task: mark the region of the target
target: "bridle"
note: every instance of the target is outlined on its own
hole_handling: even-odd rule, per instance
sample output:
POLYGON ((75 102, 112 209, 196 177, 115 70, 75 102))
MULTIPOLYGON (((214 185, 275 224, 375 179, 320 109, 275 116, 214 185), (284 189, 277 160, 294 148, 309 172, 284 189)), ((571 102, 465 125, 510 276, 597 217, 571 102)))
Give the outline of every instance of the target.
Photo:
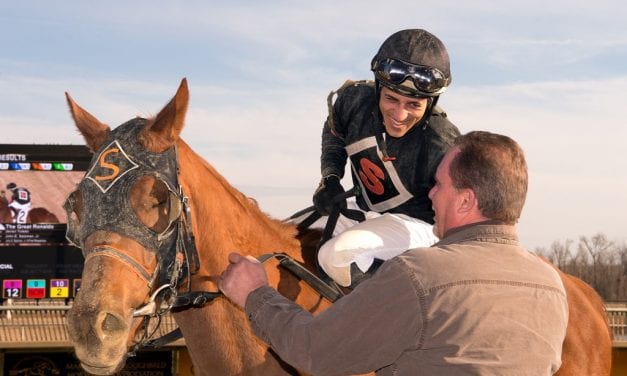
MULTIPOLYGON (((146 120, 141 118, 136 118, 116 128, 92 159, 89 170, 76 191, 70 194, 64 205, 68 218, 66 237, 70 243, 82 249, 85 260, 95 257, 111 257, 125 265, 147 283, 150 293, 148 301, 133 310, 133 318, 143 317, 143 331, 128 355, 133 355, 138 349, 161 339, 149 340, 159 327, 163 316, 172 310, 193 307, 200 307, 218 297, 222 296, 222 292, 191 291, 191 275, 199 271, 199 258, 192 227, 189 201, 178 180, 179 172, 178 153, 176 145, 160 153, 152 152, 138 145, 135 141, 146 120), (139 220, 123 199, 129 195, 130 188, 139 178, 148 175, 165 184, 168 191, 168 222, 165 230, 158 233, 150 229, 139 220), (135 240, 145 248, 156 252, 157 266, 152 273, 126 253, 109 245, 98 246, 86 251, 83 241, 94 231, 111 231, 135 240), (91 200, 83 200, 82 225, 78 224, 78 218, 72 215, 77 206, 78 192, 91 200), (157 325, 150 325, 153 318, 157 325), (185 280, 187 286, 180 286, 185 280)), ((164 336, 174 336, 170 333, 164 336)))
MULTIPOLYGON (((141 338, 137 340, 127 355, 131 356, 142 347, 159 347, 182 337, 181 331, 177 329, 156 339, 150 339, 158 329, 164 315, 173 310, 181 310, 194 307, 198 308, 224 295, 219 291, 191 291, 191 276, 199 270, 199 257, 192 228, 189 200, 178 180, 179 173, 178 152, 175 145, 160 153, 150 151, 137 144, 136 139, 147 119, 137 118, 115 128, 102 147, 95 153, 90 164, 90 169, 75 191, 70 194, 64 205, 68 219, 66 237, 70 243, 82 249, 85 260, 95 257, 112 257, 125 265, 147 283, 150 293, 148 301, 133 310, 133 318, 143 317, 141 338), (166 185, 168 192, 168 223, 164 231, 155 233, 139 220, 123 199, 129 195, 130 188, 140 177, 149 175, 166 185), (96 231, 107 231, 121 234, 139 243, 147 250, 155 250, 157 254, 157 268, 151 273, 132 257, 110 245, 98 246, 86 251, 83 240, 96 231), (78 192, 91 200, 83 200, 81 212, 83 218, 81 226, 73 214, 77 206, 78 192), (187 282, 183 290, 180 285, 183 281, 187 282), (156 325, 150 325, 154 318, 156 325)), ((321 279, 285 254, 273 253, 260 256, 259 261, 264 262, 273 258, 295 275, 306 282, 332 303, 344 294, 321 279)))

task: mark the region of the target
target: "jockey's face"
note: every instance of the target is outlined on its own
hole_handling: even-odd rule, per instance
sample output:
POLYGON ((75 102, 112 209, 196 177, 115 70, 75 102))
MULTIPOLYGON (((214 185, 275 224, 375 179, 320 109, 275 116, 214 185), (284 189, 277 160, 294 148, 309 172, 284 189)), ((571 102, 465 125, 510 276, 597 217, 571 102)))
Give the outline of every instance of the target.
POLYGON ((427 98, 418 98, 408 97, 395 92, 382 85, 379 103, 380 111, 383 117, 383 121, 387 134, 393 137, 403 137, 415 124, 421 120, 425 113, 428 102, 427 98))

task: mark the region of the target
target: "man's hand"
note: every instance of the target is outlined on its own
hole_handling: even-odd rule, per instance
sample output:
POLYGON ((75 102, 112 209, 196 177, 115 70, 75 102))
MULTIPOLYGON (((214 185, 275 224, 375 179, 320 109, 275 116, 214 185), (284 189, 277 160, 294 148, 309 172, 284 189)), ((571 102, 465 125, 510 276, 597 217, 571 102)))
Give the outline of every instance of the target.
POLYGON ((246 256, 236 253, 229 253, 229 264, 225 271, 220 275, 219 286, 220 290, 234 303, 243 308, 245 305, 249 293, 262 286, 268 285, 267 276, 263 267, 259 261, 251 256, 246 256))

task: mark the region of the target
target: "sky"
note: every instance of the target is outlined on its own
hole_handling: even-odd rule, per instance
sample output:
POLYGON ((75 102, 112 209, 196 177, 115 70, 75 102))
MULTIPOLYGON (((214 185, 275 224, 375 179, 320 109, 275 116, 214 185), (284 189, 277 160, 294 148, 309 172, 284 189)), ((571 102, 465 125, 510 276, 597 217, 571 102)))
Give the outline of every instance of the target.
MULTIPOLYGON (((63 94, 68 91, 77 103, 112 128, 135 116, 155 116, 174 94, 183 77, 189 81, 190 103, 182 138, 242 192, 256 199, 267 214, 280 219, 311 205, 311 197, 319 181, 320 134, 327 114, 326 95, 348 79, 371 79, 370 61, 385 38, 403 28, 423 28, 437 35, 449 49, 453 82, 439 102, 462 133, 478 129, 509 135, 524 148, 529 167, 529 192, 519 227, 521 243, 531 249, 550 246, 554 242, 602 233, 619 245, 627 242, 627 129, 625 125, 627 84, 627 7, 617 0, 489 1, 381 1, 361 0, 275 1, 68 1, 0 2, 0 129, 3 143, 84 144, 83 139, 74 127, 63 94)), ((346 177, 343 182, 347 189, 352 183, 346 177)))

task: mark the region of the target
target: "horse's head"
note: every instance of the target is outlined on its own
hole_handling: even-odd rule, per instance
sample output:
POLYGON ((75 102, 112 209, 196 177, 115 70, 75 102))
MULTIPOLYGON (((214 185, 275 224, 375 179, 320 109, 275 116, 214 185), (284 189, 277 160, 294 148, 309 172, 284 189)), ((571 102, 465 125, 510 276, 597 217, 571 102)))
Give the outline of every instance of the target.
POLYGON ((81 288, 67 317, 69 333, 78 358, 88 372, 96 374, 111 374, 123 367, 128 352, 145 338, 150 326, 144 315, 152 315, 170 300, 182 275, 189 267, 181 250, 194 246, 186 225, 186 202, 178 181, 177 142, 182 129, 188 102, 187 82, 184 78, 175 96, 154 119, 135 118, 112 130, 80 107, 66 94, 71 113, 78 129, 94 154, 88 171, 76 190, 69 196, 65 206, 68 213, 68 239, 82 248, 85 259, 81 288))

